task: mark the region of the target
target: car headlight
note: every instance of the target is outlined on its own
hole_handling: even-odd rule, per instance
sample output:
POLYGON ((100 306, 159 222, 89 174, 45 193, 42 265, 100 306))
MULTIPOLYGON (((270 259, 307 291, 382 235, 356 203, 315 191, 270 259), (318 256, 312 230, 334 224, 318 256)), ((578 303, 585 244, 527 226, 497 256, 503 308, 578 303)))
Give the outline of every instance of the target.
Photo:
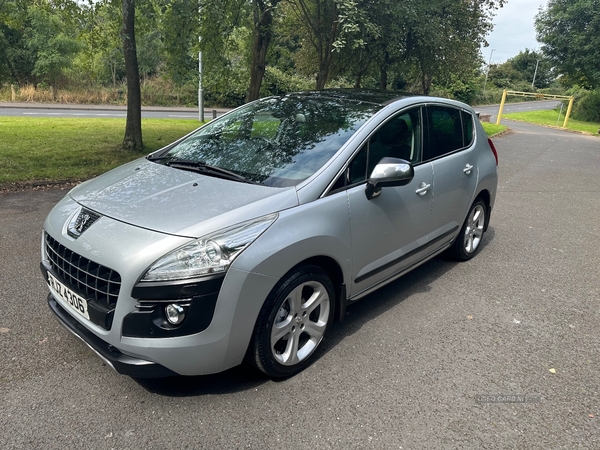
POLYGON ((142 277, 141 281, 168 281, 185 279, 225 272, 237 256, 266 230, 277 218, 277 214, 270 214, 221 230, 196 240, 172 251, 155 262, 142 277))

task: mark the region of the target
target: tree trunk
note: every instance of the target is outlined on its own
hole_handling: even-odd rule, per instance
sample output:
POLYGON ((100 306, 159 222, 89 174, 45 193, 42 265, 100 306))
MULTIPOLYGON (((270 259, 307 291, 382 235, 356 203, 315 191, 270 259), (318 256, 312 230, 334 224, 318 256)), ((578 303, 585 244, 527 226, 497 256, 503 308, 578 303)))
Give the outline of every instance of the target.
POLYGON ((127 85, 127 113, 125 134, 122 146, 124 150, 133 151, 139 151, 143 150, 141 123, 141 96, 138 64, 136 50, 134 19, 135 19, 135 0, 122 0, 123 24, 121 35, 123 43, 127 85))
POLYGON ((325 37, 325 41, 321 52, 319 52, 319 71, 316 78, 316 89, 320 90, 324 89, 329 76, 329 73, 333 57, 333 45, 338 33, 338 18, 337 9, 334 3, 334 7, 332 13, 331 25, 329 35, 325 37))
POLYGON ((359 89, 361 88, 362 76, 362 71, 359 71, 356 76, 355 79, 354 89, 359 89))
POLYGON ((358 61, 357 66, 357 71, 355 79, 355 89, 361 89, 362 79, 367 72, 373 61, 373 53, 370 48, 365 46, 361 46, 359 53, 358 61))
POLYGON ((383 57, 383 61, 381 61, 379 65, 380 73, 379 85, 379 89, 383 91, 387 90, 388 80, 388 69, 390 65, 390 59, 389 54, 386 50, 383 57))
POLYGON ((423 94, 425 95, 429 95, 430 90, 432 82, 432 77, 424 73, 422 75, 422 86, 423 94))
POLYGON ((324 60, 320 65, 319 71, 316 78, 316 90, 320 90, 324 89, 328 78, 329 66, 324 60))
POLYGON ((380 67, 380 73, 379 88, 382 92, 383 91, 387 90, 388 80, 388 78, 387 65, 383 65, 381 66, 380 67))
POLYGON ((273 21, 272 10, 280 0, 273 0, 269 6, 260 0, 254 2, 254 37, 252 55, 251 75, 248 93, 246 100, 251 101, 258 99, 260 96, 260 91, 266 68, 266 60, 268 48, 272 37, 272 23, 273 21))

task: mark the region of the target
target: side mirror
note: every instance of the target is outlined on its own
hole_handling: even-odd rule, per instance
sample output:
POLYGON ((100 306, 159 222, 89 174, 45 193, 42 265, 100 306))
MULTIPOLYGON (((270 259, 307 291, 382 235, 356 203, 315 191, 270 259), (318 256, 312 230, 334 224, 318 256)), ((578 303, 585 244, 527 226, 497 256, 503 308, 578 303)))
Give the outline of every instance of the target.
POLYGON ((413 166, 407 161, 402 159, 387 157, 383 157, 375 167, 368 180, 365 192, 368 200, 379 196, 383 187, 403 186, 409 183, 414 177, 414 171, 413 166))

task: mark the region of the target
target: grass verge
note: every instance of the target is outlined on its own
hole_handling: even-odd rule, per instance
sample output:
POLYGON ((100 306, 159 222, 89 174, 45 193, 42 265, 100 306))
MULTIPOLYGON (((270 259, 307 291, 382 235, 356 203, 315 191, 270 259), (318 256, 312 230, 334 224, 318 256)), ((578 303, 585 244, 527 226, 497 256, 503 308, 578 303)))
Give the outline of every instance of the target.
POLYGON ((509 127, 507 127, 503 125, 498 125, 487 122, 482 122, 483 127, 488 137, 493 137, 505 131, 509 127))
MULTIPOLYGON (((168 144, 198 127, 198 120, 151 119, 142 119, 142 128, 145 150, 138 153, 124 152, 120 147, 122 142, 125 125, 125 119, 43 118, 21 117, 0 117, 0 188, 37 183, 48 183, 60 181, 78 181, 88 179, 134 159, 143 156, 168 144)), ((491 136, 504 131, 507 127, 484 123, 487 134, 491 136)))
POLYGON ((0 187, 16 183, 50 182, 66 180, 84 180, 98 175, 108 170, 158 149, 170 143, 198 127, 198 121, 192 120, 157 119, 142 119, 142 129, 145 151, 137 153, 127 152, 120 149, 124 133, 125 119, 112 119, 0 117, 0 187))
MULTIPOLYGON (((557 128, 561 128, 564 121, 564 113, 559 115, 558 111, 552 110, 545 110, 543 111, 537 111, 505 114, 501 117, 508 119, 525 122, 557 128)), ((568 124, 567 129, 570 130, 598 136, 599 135, 600 123, 585 122, 576 120, 570 118, 568 124)))

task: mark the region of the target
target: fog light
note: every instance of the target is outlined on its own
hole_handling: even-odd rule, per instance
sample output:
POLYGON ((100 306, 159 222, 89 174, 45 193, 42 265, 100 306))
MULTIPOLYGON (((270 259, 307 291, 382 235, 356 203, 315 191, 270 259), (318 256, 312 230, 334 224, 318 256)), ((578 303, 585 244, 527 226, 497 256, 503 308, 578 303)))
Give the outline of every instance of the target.
POLYGON ((177 304, 170 304, 165 307, 165 314, 168 322, 173 325, 178 325, 182 323, 185 318, 185 311, 183 307, 177 304))

